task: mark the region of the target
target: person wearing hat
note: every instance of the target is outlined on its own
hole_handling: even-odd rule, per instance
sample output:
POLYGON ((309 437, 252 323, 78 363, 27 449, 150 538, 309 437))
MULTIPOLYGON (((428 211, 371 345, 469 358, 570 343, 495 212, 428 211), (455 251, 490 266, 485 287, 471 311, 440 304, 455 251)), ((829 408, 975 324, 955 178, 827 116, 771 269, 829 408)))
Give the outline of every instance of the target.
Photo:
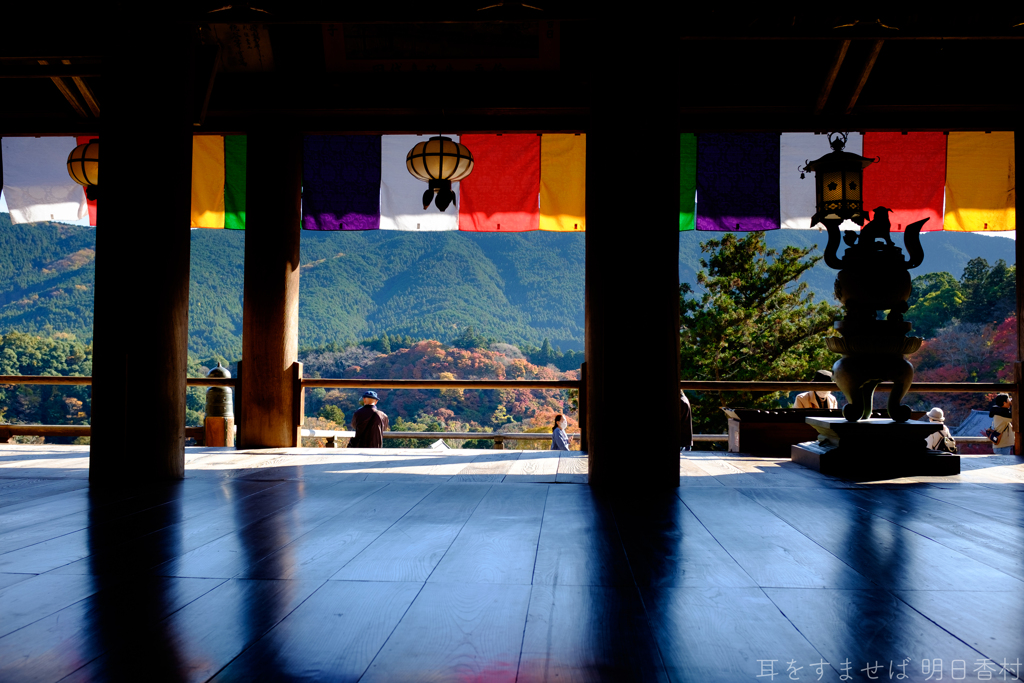
POLYGON ((991 428, 999 438, 993 444, 993 454, 1010 455, 1014 454, 1015 437, 1012 425, 1011 397, 1005 393, 1000 393, 995 398, 993 404, 990 408, 989 415, 993 420, 991 428))
POLYGON ((366 391, 362 397, 363 406, 353 414, 352 423, 355 435, 349 443, 348 448, 381 448, 383 444, 383 432, 389 431, 389 420, 387 415, 376 407, 379 397, 375 391, 366 391))
POLYGON ((949 449, 944 447, 946 443, 945 440, 947 437, 952 440, 952 435, 947 427, 944 423, 944 413, 941 408, 934 407, 926 413, 930 423, 938 423, 942 424, 942 429, 929 435, 926 439, 927 448, 931 450, 939 450, 948 451, 949 449))
MULTIPOLYGON (((838 409, 838 401, 834 395, 829 391, 809 391, 797 395, 795 403, 795 408, 800 409, 838 409)), ((832 372, 825 370, 818 370, 815 375, 812 381, 817 382, 832 382, 832 372)))

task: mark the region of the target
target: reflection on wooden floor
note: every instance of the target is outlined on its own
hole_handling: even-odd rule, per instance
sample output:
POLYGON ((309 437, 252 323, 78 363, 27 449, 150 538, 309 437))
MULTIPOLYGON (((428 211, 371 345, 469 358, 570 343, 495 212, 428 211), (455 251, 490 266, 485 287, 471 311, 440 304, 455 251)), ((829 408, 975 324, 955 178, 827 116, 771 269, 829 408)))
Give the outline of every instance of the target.
MULTIPOLYGON (((831 479, 779 460, 694 452, 681 460, 680 490, 612 500, 568 478, 586 472, 585 456, 563 466, 557 453, 522 451, 428 452, 388 450, 365 456, 344 450, 235 451, 191 449, 185 482, 106 493, 88 490, 86 453, 79 447, 2 447, 0 451, 0 681, 210 680, 223 681, 454 681, 660 681, 877 680, 1011 680, 1024 672, 1024 462, 1011 456, 966 456, 961 476, 861 483, 831 479)), ((623 458, 623 466, 643 466, 643 452, 623 458)))
MULTIPOLYGON (((578 451, 462 450, 435 451, 426 449, 340 449, 306 448, 237 450, 230 448, 186 448, 186 477, 240 478, 253 480, 268 479, 298 479, 314 481, 423 481, 426 476, 431 482, 546 483, 587 483, 587 455, 578 451)), ((0 479, 15 471, 17 476, 88 478, 88 446, 0 446, 0 479)))

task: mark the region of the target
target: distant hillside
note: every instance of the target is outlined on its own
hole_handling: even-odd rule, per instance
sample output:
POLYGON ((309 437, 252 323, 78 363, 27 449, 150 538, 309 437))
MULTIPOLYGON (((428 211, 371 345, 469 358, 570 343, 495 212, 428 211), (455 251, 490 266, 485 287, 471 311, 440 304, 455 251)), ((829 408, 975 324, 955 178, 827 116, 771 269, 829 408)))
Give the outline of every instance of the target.
POLYGON ((95 233, 93 229, 48 222, 12 225, 8 213, 0 213, 0 334, 13 330, 31 333, 49 334, 53 332, 71 333, 84 340, 92 337, 92 320, 95 246, 95 233))
MULTIPOLYGON (((923 265, 909 272, 914 277, 933 272, 948 272, 958 279, 969 260, 980 256, 992 265, 1001 258, 1009 264, 1015 264, 1015 244, 1011 239, 969 233, 936 232, 922 234, 922 244, 925 254, 923 265)), ((826 231, 808 230, 776 230, 765 233, 767 246, 780 251, 787 245, 802 247, 816 246, 815 255, 822 256, 828 239, 826 231)), ((700 243, 714 238, 717 234, 704 232, 681 233, 680 240, 679 276, 681 282, 696 283, 696 273, 700 268, 700 243)), ((816 300, 833 301, 833 285, 836 273, 821 261, 801 279, 815 295, 816 300)), ((902 233, 892 233, 892 237, 897 246, 904 247, 902 233)), ((840 257, 846 247, 842 245, 839 251, 840 257)))
MULTIPOLYGON (((584 238, 578 234, 540 233, 525 234, 421 233, 370 231, 355 233, 303 232, 301 245, 300 346, 306 348, 353 341, 385 333, 450 341, 472 325, 477 332, 506 342, 540 344, 545 337, 564 350, 583 348, 584 238)), ((232 359, 240 354, 244 233, 198 229, 192 233, 192 258, 190 304, 190 350, 203 357, 217 351, 232 359)))
MULTIPOLYGON (((545 338, 565 350, 583 347, 585 237, 578 234, 546 233, 496 234, 371 231, 358 233, 303 233, 301 253, 300 346, 307 348, 377 336, 383 332, 449 341, 472 325, 478 333, 512 343, 539 345, 545 338)), ((0 331, 69 332, 84 340, 91 340, 95 242, 94 229, 51 223, 11 225, 8 214, 0 215, 0 331)), ((202 358, 217 353, 231 359, 241 355, 244 232, 197 230, 191 232, 190 351, 202 358)), ((925 263, 911 275, 945 270, 958 278, 969 259, 979 255, 994 264, 1000 257, 1013 264, 1014 246, 1011 240, 970 234, 938 233, 924 236, 925 263)), ((700 243, 717 235, 691 232, 680 235, 680 279, 694 284, 699 267, 700 243)), ((767 233, 768 246, 778 249, 788 245, 825 247, 825 233, 786 230, 767 233)), ((834 273, 821 262, 804 277, 817 298, 831 301, 834 273)), ((139 252, 138 258, 158 258, 139 252)))

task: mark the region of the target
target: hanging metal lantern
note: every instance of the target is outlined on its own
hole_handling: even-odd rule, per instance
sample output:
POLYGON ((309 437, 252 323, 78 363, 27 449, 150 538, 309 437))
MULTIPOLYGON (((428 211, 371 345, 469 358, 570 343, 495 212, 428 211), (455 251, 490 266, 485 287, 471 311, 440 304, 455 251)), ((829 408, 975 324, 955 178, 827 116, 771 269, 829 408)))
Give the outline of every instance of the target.
POLYGON ((99 145, 99 140, 95 139, 80 145, 73 149, 67 158, 67 167, 69 175, 76 183, 85 186, 87 198, 91 200, 97 199, 98 189, 99 145))
POLYGON ((414 177, 428 183, 428 188, 423 195, 424 210, 428 208, 432 199, 439 210, 445 211, 448 206, 455 203, 455 194, 451 188, 451 183, 465 178, 472 172, 474 163, 472 154, 467 147, 445 136, 434 136, 423 142, 418 143, 407 153, 407 168, 414 177))
POLYGON ((815 173, 816 212, 811 219, 811 227, 820 223, 830 228, 830 223, 837 228, 844 220, 849 220, 859 225, 863 225, 865 220, 862 195, 863 181, 863 169, 878 159, 873 159, 843 151, 848 137, 848 133, 829 133, 828 139, 833 151, 818 159, 807 163, 802 171, 815 173))

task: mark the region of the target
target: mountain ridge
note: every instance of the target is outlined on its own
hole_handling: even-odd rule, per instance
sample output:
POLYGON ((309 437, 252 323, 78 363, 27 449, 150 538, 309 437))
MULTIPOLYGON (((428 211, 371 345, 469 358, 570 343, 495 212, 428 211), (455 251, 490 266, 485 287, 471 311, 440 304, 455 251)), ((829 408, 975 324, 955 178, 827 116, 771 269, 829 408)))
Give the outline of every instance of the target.
MULTIPOLYGON (((509 343, 538 345, 546 338, 564 350, 583 348, 585 236, 578 233, 537 232, 509 234, 490 233, 369 231, 361 233, 302 232, 299 346, 310 349, 333 343, 350 343, 385 333, 449 342, 472 326, 476 332, 509 343)), ((63 333, 91 340, 95 229, 54 223, 11 225, 8 214, 0 216, 0 332, 63 333)), ((190 311, 190 352, 203 358, 216 354, 231 359, 241 356, 244 231, 193 230, 191 236, 190 311)), ((999 258, 1014 263, 1013 241, 965 233, 924 233, 925 263, 910 275, 946 271, 958 278, 970 259, 979 255, 993 264, 999 258)), ((679 279, 694 286, 701 256, 700 243, 723 236, 719 233, 688 232, 680 234, 679 279)), ((767 247, 780 250, 786 246, 815 247, 813 254, 821 255, 828 235, 824 232, 780 230, 765 233, 767 247)), ((835 273, 820 262, 803 276, 816 300, 831 301, 835 273)), ((622 286, 643 286, 643 274, 622 286)), ((893 240, 902 247, 902 234, 893 233, 893 240)))

